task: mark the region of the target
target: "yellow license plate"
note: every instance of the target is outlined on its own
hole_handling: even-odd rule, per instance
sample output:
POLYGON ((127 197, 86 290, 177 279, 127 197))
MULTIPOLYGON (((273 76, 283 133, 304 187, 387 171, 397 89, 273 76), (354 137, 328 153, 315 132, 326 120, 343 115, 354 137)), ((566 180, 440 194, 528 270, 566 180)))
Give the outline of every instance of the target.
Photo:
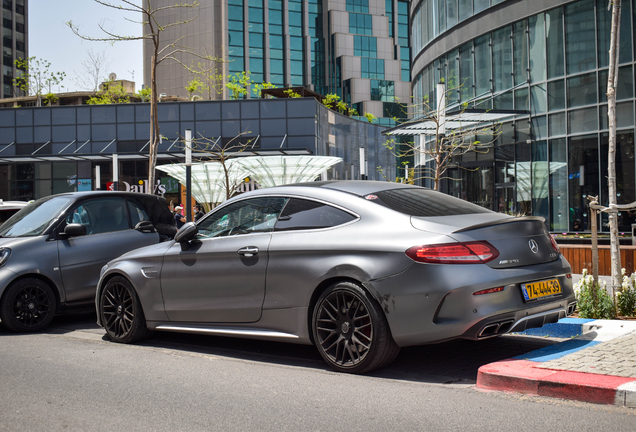
POLYGON ((561 287, 558 279, 552 279, 550 280, 541 281, 521 285, 522 292, 526 301, 533 300, 544 297, 550 296, 561 293, 561 287))

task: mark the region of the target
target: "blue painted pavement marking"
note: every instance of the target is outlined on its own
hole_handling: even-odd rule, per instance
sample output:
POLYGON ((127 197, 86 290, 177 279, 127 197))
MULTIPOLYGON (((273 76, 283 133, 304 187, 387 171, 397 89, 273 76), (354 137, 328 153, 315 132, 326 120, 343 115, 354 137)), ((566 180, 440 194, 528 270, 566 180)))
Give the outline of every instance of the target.
POLYGON ((545 362, 551 360, 557 359, 582 349, 594 346, 602 342, 575 339, 567 341, 533 351, 513 358, 513 359, 524 360, 528 360, 538 362, 545 362))

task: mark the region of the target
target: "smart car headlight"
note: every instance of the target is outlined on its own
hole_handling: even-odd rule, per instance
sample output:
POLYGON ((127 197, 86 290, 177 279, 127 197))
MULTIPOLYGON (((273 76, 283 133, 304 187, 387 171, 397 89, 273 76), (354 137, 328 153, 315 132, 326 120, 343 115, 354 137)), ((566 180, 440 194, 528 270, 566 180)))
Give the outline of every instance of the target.
POLYGON ((11 254, 11 249, 7 248, 0 248, 0 267, 3 266, 8 259, 11 254))

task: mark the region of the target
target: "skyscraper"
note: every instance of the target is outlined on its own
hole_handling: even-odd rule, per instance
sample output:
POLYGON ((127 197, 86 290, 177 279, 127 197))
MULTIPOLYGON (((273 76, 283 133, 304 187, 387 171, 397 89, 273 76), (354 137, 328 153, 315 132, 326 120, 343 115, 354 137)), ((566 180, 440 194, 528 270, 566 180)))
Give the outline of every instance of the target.
MULTIPOLYGON (((217 73, 224 72, 226 76, 248 70, 254 83, 268 82, 280 87, 304 86, 322 94, 335 93, 361 114, 370 113, 380 118, 382 123, 390 124, 389 117, 400 113, 399 102, 408 103, 410 74, 409 58, 408 1, 390 0, 206 0, 197 9, 167 8, 157 17, 161 24, 184 21, 197 16, 192 22, 172 27, 162 33, 162 44, 175 42, 200 54, 220 57, 227 61, 219 66, 217 73)), ((186 96, 185 87, 196 75, 175 62, 166 61, 159 65, 157 75, 159 93, 186 96)), ((152 43, 147 40, 144 46, 144 81, 149 84, 152 43)), ((187 65, 199 70, 207 68, 204 62, 193 56, 182 56, 181 60, 187 65)), ((217 99, 228 98, 228 91, 221 86, 218 93, 200 94, 203 99, 217 99)), ((150 2, 154 8, 172 5, 172 0, 154 0, 150 2)))
MULTIPOLYGON (((23 94, 14 94, 13 78, 17 76, 17 73, 14 61, 19 58, 26 59, 28 56, 28 45, 27 41, 28 27, 28 0, 2 0, 2 50, 3 52, 2 85, 0 89, 0 98, 5 98, 19 96, 23 94)), ((15 88, 15 91, 21 91, 15 88)))

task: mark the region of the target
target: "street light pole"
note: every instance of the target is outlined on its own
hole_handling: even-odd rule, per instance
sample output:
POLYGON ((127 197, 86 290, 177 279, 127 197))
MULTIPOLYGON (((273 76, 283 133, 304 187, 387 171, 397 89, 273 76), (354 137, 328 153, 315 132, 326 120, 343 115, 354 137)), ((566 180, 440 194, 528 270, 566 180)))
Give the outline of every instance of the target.
POLYGON ((186 129, 185 134, 185 151, 186 173, 186 205, 185 207, 186 219, 189 223, 192 221, 191 200, 191 170, 192 158, 191 151, 192 135, 190 129, 186 129))
POLYGON ((113 154, 112 158, 113 170, 113 190, 116 191, 118 190, 118 156, 117 154, 113 154))

